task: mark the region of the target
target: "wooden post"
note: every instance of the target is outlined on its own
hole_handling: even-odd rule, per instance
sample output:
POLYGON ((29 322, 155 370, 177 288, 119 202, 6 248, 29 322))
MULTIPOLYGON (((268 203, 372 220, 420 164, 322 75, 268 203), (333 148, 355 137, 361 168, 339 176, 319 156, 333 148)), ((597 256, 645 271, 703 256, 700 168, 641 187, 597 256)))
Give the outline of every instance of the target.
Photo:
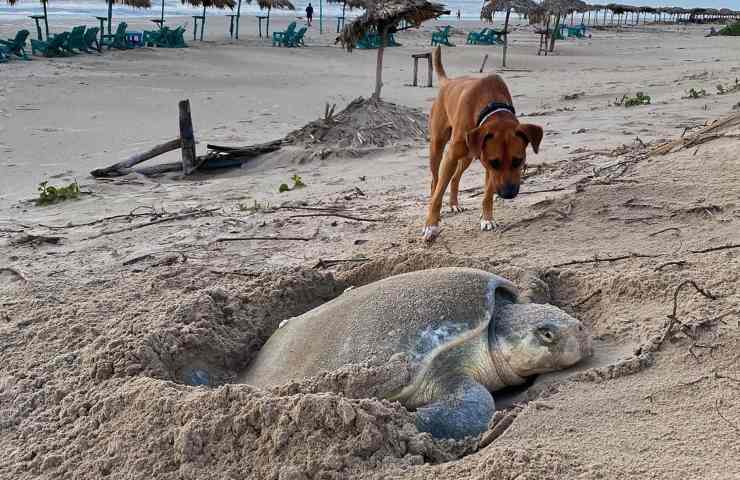
POLYGON ((203 12, 203 17, 201 21, 200 41, 203 41, 205 27, 206 19, 206 4, 204 1, 203 12))
POLYGON ((108 33, 110 36, 111 32, 112 14, 112 12, 113 0, 108 0, 108 33))
POLYGON ((43 0, 42 3, 43 4, 44 16, 45 27, 46 39, 47 43, 50 40, 49 35, 48 19, 47 6, 47 1, 43 0))
POLYGON ((413 56, 413 63, 414 61, 413 70, 413 80, 412 85, 414 86, 418 86, 418 82, 417 78, 418 72, 418 65, 419 57, 415 56, 413 56))
POLYGON ((183 171, 185 175, 189 175, 195 171, 199 165, 197 164, 196 159, 195 141, 194 136, 189 100, 184 100, 179 102, 179 123, 181 144, 181 148, 183 171))
POLYGON ((553 33, 550 39, 550 41, 549 52, 553 52, 554 50, 556 40, 558 33, 559 35, 560 25, 561 15, 559 12, 556 17, 554 29, 553 28, 553 33))
POLYGON ((508 32, 509 22, 511 10, 511 5, 507 9, 506 13, 504 29, 504 41, 502 59, 502 67, 506 69, 506 64, 508 45, 508 32))
POLYGON ((237 12, 236 16, 235 35, 235 39, 239 40, 239 29, 240 11, 242 0, 238 0, 237 12))
POLYGON ((483 73, 485 65, 488 59, 488 54, 485 54, 480 68, 479 73, 483 73))
POLYGON ((433 86, 433 70, 432 59, 432 55, 431 53, 427 55, 428 73, 428 78, 427 87, 432 88, 433 86))

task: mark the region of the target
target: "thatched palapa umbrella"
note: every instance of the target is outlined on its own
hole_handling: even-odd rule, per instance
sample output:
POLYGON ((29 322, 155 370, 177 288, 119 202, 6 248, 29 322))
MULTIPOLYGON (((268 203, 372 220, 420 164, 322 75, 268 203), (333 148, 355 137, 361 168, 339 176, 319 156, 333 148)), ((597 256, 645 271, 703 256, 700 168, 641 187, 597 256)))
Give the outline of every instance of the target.
MULTIPOLYGON (((235 0, 181 0, 182 4, 188 4, 197 7, 202 6, 203 8, 200 40, 202 41, 205 29, 206 7, 214 7, 219 9, 223 9, 228 8, 233 9, 236 5, 235 0)), ((194 31, 194 40, 197 32, 194 31)))
POLYGON ((576 10, 584 10, 588 7, 582 0, 544 0, 542 6, 547 13, 548 26, 549 24, 549 17, 554 15, 556 18, 553 30, 553 33, 550 38, 550 52, 554 51, 555 43, 557 37, 557 33, 560 28, 560 20, 565 17, 570 13, 576 10))
POLYGON ((423 22, 450 13, 442 4, 430 2, 426 0, 348 0, 347 4, 352 7, 365 8, 365 13, 346 25, 337 39, 348 51, 352 51, 357 43, 365 34, 374 31, 380 35, 381 41, 377 54, 375 90, 373 96, 374 100, 379 100, 382 86, 382 67, 384 50, 387 43, 388 34, 396 30, 399 23, 403 21, 412 26, 418 28, 423 22))
POLYGON ((492 22, 496 11, 506 11, 503 35, 504 35, 504 41, 502 57, 502 67, 506 67, 506 62, 508 46, 508 28, 511 11, 513 10, 517 13, 523 14, 527 14, 539 6, 532 0, 489 0, 484 5, 481 11, 481 19, 485 19, 492 22))
POLYGON ((266 27, 267 35, 269 38, 269 31, 270 13, 272 8, 279 9, 295 10, 295 6, 291 2, 290 0, 258 0, 258 4, 261 9, 267 9, 268 12, 267 17, 267 21, 266 27))

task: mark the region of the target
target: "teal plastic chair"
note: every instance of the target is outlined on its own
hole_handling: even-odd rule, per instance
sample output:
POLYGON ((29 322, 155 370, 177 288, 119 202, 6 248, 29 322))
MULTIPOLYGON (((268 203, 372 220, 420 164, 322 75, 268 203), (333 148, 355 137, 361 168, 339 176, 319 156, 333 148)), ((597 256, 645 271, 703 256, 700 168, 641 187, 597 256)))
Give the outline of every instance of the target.
POLYGON ((24 29, 17 32, 15 38, 6 40, 0 40, 0 47, 6 62, 10 57, 15 56, 27 60, 31 60, 31 58, 25 51, 26 40, 28 39, 29 31, 24 29))
POLYGON ((38 50, 43 56, 49 57, 68 56, 64 49, 64 45, 67 41, 70 32, 64 32, 53 36, 53 37, 47 41, 43 41, 34 39, 31 39, 32 53, 34 56, 38 50))
POLYGON ((273 32, 272 37, 272 46, 289 46, 288 43, 289 39, 294 35, 296 26, 296 22, 292 22, 285 31, 279 32, 273 32))
POLYGON ((449 33, 451 29, 451 26, 445 26, 442 30, 432 33, 432 37, 431 44, 433 46, 437 45, 454 46, 449 39, 449 33))

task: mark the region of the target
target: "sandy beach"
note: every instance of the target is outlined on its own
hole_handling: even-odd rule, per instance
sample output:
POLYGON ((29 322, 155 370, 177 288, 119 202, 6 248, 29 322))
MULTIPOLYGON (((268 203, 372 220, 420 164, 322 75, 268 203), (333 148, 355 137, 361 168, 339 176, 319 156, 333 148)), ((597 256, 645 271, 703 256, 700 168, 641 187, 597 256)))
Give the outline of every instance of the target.
MULTIPOLYGON (((740 90, 720 95, 716 85, 731 89, 740 77, 740 51, 736 37, 704 37, 710 25, 658 25, 590 30, 591 38, 560 41, 553 55, 537 56, 538 35, 515 16, 507 69, 501 69, 501 47, 464 45, 467 31, 483 27, 479 22, 454 22, 453 46, 442 49, 448 75, 477 75, 484 55, 490 55, 484 73, 500 73, 510 86, 520 120, 542 125, 546 133, 539 155, 528 154, 528 173, 519 198, 495 203, 496 232, 478 229, 483 168, 475 162, 462 179, 464 213, 443 213, 441 239, 429 246, 421 241, 430 177, 425 137, 392 138, 390 145, 340 149, 317 142, 300 143, 223 172, 95 180, 88 173, 178 136, 178 100, 190 99, 198 153, 206 154, 206 144, 244 146, 279 139, 323 116, 327 102, 341 110, 355 98, 373 93, 376 51, 345 52, 335 43, 334 21, 321 36, 316 24, 306 33, 306 48, 279 48, 256 36, 256 19, 243 17, 240 41, 229 40, 224 16, 208 17, 206 42, 192 41, 192 18, 171 17, 168 25, 187 24, 188 49, 149 48, 0 64, 0 478, 308 478, 727 479, 740 477, 740 305, 740 122, 734 121, 696 141, 659 155, 657 146, 694 135, 713 122, 740 113, 740 90), (590 363, 556 376, 495 419, 511 425, 484 433, 491 443, 438 441, 416 431, 410 413, 397 403, 369 398, 346 378, 370 378, 378 372, 367 365, 267 391, 232 383, 281 321, 304 312, 354 287, 397 273, 442 266, 472 266, 499 273, 523 287, 531 274, 545 282, 551 301, 593 327, 596 355, 590 363), (83 193, 79 199, 48 206, 34 205, 40 181, 58 185, 77 180, 83 193), (614 103, 639 91, 651 96, 651 105, 627 108, 614 103), (211 372, 210 386, 191 386, 184 380, 194 367, 211 372), (280 193, 277 188, 297 174, 307 186, 280 193), (685 285, 673 300, 678 286, 688 279, 710 292, 714 300, 685 285), (235 237, 301 238, 297 240, 229 240, 235 237), (691 88, 708 94, 687 99, 691 88)), ((383 98, 423 117, 436 95, 436 87, 411 87, 412 54, 429 51, 430 31, 448 21, 434 21, 395 36, 402 46, 385 51, 383 98)), ((5 38, 33 24, 15 19, 0 25, 0 37, 5 38)), ((95 21, 66 17, 53 23, 52 32, 95 21)), ((284 29, 294 17, 275 16, 270 29, 284 29)), ((148 19, 129 20, 130 29, 150 28, 148 19)), ((150 163, 178 161, 180 152, 171 152, 150 163)))

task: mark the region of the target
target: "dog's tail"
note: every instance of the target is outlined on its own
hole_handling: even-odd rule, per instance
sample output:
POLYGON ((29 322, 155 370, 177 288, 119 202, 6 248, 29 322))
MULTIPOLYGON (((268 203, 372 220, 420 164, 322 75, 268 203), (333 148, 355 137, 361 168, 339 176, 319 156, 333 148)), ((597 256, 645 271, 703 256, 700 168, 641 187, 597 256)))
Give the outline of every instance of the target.
POLYGON ((436 72, 440 86, 443 86, 449 81, 442 63, 441 56, 441 47, 437 46, 433 52, 433 61, 434 69, 436 72))

